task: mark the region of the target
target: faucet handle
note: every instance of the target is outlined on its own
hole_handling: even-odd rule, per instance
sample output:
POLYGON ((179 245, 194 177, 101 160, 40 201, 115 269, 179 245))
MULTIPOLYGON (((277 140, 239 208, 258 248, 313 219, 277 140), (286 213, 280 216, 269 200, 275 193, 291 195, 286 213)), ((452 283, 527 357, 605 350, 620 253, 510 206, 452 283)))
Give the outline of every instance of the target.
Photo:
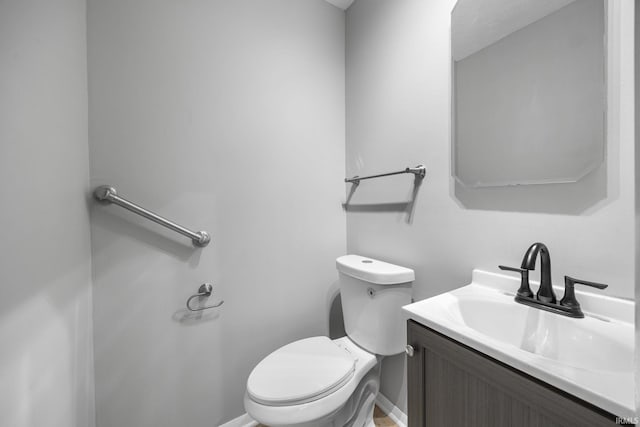
POLYGON ((588 286, 600 289, 604 289, 608 287, 608 285, 589 281, 573 278, 569 276, 565 276, 565 286, 567 285, 572 286, 576 284, 579 284, 588 286))
POLYGON ((574 285, 578 284, 592 287, 600 289, 605 289, 609 285, 583 280, 574 278, 569 276, 565 276, 565 293, 563 297, 560 302, 560 306, 561 305, 568 308, 577 313, 582 314, 580 307, 580 305, 575 297, 574 289, 574 285))
POLYGON ((517 295, 521 297, 526 297, 533 298, 533 293, 530 288, 529 283, 528 269, 500 265, 498 266, 501 270, 517 272, 521 274, 521 282, 520 287, 517 292, 517 295))

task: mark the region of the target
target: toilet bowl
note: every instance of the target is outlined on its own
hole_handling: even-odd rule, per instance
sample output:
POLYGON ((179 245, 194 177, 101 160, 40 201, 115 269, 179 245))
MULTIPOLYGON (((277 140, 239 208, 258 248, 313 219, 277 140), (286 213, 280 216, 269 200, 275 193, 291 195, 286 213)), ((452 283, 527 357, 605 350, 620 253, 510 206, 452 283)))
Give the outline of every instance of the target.
POLYGON ((360 348, 346 337, 331 341, 328 337, 319 336, 300 340, 280 348, 272 353, 260 362, 253 371, 248 380, 244 403, 247 411, 253 418, 268 426, 320 426, 345 425, 353 417, 361 402, 372 396, 372 403, 378 390, 378 364, 376 356, 360 348), (351 400, 355 401, 350 405, 346 404, 351 400), (335 424, 343 420, 344 424, 335 424))
POLYGON ((356 255, 347 255, 337 259, 336 264, 339 274, 344 317, 347 336, 333 340, 323 336, 307 338, 290 343, 276 350, 262 360, 252 371, 247 382, 244 403, 247 413, 257 421, 270 427, 287 426, 305 427, 310 426, 356 427, 373 426, 373 408, 379 385, 380 361, 383 355, 398 354, 404 350, 404 321, 400 307, 411 302, 411 283, 414 278, 413 270, 356 255))

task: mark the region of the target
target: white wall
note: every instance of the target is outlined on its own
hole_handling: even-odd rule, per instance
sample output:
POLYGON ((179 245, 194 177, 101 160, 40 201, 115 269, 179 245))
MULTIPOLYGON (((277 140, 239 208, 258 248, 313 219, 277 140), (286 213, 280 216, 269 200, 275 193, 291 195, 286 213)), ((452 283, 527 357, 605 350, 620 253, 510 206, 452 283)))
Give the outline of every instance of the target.
POLYGON ((216 426, 244 413, 242 402, 246 379, 257 362, 278 347, 295 339, 328 332, 329 300, 336 284, 335 258, 345 253, 345 218, 340 204, 344 189, 344 12, 321 0, 151 1, 88 1, 91 186, 110 183, 127 198, 189 227, 210 231, 213 243, 203 249, 193 249, 189 240, 114 206, 93 206, 92 241, 95 312, 96 413, 98 427, 216 426), (193 316, 185 311, 185 300, 206 280, 215 284, 213 300, 225 299, 223 307, 193 316))
POLYGON ((91 338, 91 289, 89 216, 86 201, 89 180, 87 132, 86 23, 86 3, 81 0, 11 0, 0 2, 0 196, 2 200, 0 238, 0 343, 0 425, 15 427, 85 427, 94 425, 91 338))
MULTIPOLYGON (((450 165, 450 11, 455 1, 421 0, 358 0, 347 12, 346 68, 347 106, 347 176, 391 170, 420 163, 427 165, 427 176, 419 191, 410 216, 404 203, 411 195, 413 181, 405 175, 362 183, 352 196, 347 217, 347 248, 349 253, 358 253, 411 267, 416 271, 414 298, 422 299, 469 283, 474 267, 497 272, 497 264, 518 265, 527 247, 535 241, 545 242, 551 250, 553 281, 560 284, 565 274, 610 284, 607 294, 629 298, 634 297, 634 179, 633 100, 633 24, 632 1, 612 2, 610 43, 611 57, 609 72, 620 84, 609 86, 608 184, 610 192, 605 203, 583 215, 559 215, 468 210, 459 206, 452 196, 450 165)), ((403 378, 404 356, 386 359, 383 368, 382 392, 402 408, 406 407, 406 389, 403 378)))

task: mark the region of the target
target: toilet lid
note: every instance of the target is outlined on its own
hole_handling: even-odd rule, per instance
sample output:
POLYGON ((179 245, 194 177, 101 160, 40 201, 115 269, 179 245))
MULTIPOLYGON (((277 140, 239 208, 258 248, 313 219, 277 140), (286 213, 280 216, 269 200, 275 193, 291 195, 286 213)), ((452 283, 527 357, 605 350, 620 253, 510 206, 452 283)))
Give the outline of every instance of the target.
POLYGON ((335 344, 327 337, 322 336, 303 339, 284 346, 275 351, 262 360, 250 374, 247 384, 247 392, 251 399, 259 403, 278 406, 304 403, 319 399, 341 388, 354 374, 356 358, 350 353, 335 344))

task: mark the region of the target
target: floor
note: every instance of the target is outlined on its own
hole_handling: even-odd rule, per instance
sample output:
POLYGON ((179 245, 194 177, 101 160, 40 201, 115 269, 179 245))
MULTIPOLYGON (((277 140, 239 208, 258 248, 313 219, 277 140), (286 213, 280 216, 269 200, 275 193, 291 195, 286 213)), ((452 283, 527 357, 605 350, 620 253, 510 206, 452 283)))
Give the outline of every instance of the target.
POLYGON ((375 425, 378 427, 397 427, 397 425, 376 405, 374 409, 374 414, 373 416, 375 425))
MULTIPOLYGON (((375 425, 378 427, 397 427, 397 425, 376 405, 374 409, 374 414, 373 416, 375 425)), ((256 427, 267 427, 267 426, 260 424, 256 427)))

